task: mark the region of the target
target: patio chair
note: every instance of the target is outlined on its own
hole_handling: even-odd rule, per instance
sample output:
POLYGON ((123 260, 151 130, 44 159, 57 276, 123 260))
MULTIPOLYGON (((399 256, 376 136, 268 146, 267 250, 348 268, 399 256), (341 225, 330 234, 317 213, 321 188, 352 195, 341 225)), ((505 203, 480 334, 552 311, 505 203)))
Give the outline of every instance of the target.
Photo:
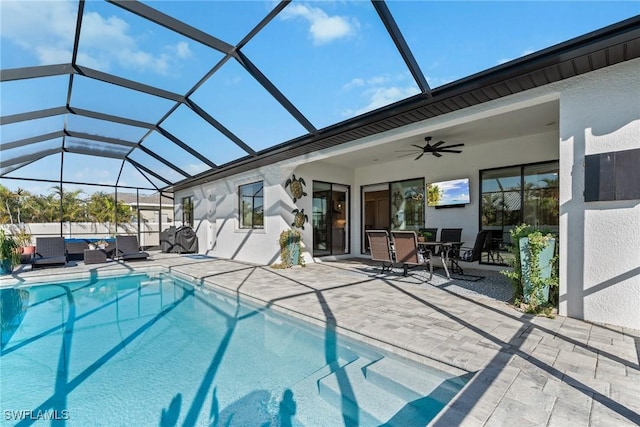
POLYGON ((117 235, 116 238, 116 256, 124 261, 133 260, 144 260, 150 257, 148 253, 140 250, 140 246, 138 242, 137 236, 117 235))
MULTIPOLYGON (((449 257, 451 264, 451 271, 457 274, 464 275, 464 272, 462 268, 459 264, 460 261, 467 262, 476 262, 481 260, 482 252, 489 250, 491 242, 491 230, 482 230, 477 235, 473 247, 457 247, 449 253, 449 257)), ((477 280, 484 278, 482 276, 465 275, 465 277, 475 278, 477 280)))
POLYGON ((393 264, 393 260, 389 236, 388 232, 385 230, 367 230, 366 232, 369 243, 370 252, 372 261, 381 262, 382 264, 382 272, 391 271, 393 264))
POLYGON ((54 266, 64 266, 67 262, 67 258, 65 241, 64 237, 36 237, 36 251, 34 257, 31 261, 32 268, 54 266))
POLYGON ((431 260, 431 254, 428 250, 421 254, 418 248, 417 236, 415 231, 392 231, 391 233, 395 250, 395 261, 402 264, 404 270, 403 275, 407 276, 409 267, 425 266, 428 265, 430 274, 429 280, 431 280, 433 273, 433 268, 431 260))

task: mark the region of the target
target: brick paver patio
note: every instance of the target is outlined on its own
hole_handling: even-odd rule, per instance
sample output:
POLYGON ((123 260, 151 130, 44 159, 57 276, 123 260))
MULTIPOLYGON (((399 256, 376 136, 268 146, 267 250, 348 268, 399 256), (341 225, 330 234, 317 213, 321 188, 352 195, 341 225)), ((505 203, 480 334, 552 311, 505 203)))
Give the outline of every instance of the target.
POLYGON ((640 331, 591 323, 564 317, 552 319, 524 314, 503 302, 482 296, 482 281, 465 285, 478 288, 478 296, 456 294, 448 286, 456 283, 436 274, 430 283, 424 283, 425 274, 417 271, 405 278, 398 273, 381 274, 379 268, 351 261, 316 263, 306 267, 281 270, 228 260, 153 253, 154 260, 122 264, 116 262, 31 271, 27 268, 0 280, 0 286, 45 276, 50 279, 69 274, 99 274, 160 266, 194 278, 197 284, 223 288, 263 306, 269 306, 324 327, 336 328, 340 332, 418 361, 431 359, 476 373, 472 380, 431 424, 435 426, 623 426, 640 425, 640 331))

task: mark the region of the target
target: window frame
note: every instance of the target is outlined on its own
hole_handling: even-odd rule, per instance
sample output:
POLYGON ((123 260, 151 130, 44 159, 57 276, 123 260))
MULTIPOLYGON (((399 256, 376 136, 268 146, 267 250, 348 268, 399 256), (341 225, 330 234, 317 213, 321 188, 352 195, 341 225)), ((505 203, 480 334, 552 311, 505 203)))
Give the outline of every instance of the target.
POLYGON ((238 230, 262 230, 265 228, 264 219, 264 180, 258 180, 238 185, 238 230), (245 213, 243 207, 243 200, 248 197, 251 197, 251 224, 248 226, 244 224, 245 213), (253 207, 255 204, 255 199, 259 197, 262 199, 262 224, 256 226, 256 211, 253 207), (242 188, 260 184, 260 189, 253 194, 253 196, 242 196, 242 188), (262 196, 257 196, 260 192, 262 196))
POLYGON ((187 197, 182 197, 181 201, 182 213, 182 221, 183 225, 188 226, 192 228, 194 227, 194 207, 193 196, 185 196, 187 197))

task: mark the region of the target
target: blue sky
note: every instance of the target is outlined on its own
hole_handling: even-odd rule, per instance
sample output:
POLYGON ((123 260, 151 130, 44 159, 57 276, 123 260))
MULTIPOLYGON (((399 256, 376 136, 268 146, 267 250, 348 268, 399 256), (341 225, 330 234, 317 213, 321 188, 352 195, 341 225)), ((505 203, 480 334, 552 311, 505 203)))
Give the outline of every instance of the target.
MULTIPOLYGON (((318 130, 418 93, 416 85, 369 1, 294 1, 241 50, 318 130)), ((448 83, 639 14, 640 1, 577 2, 388 1, 388 6, 432 89, 448 83)), ((224 55, 103 1, 86 1, 77 64, 181 94, 192 88, 224 55)), ((235 61, 229 60, 192 95, 191 99, 253 149, 260 151, 308 132, 235 61)), ((1 1, 1 64, 3 69, 70 62, 77 10, 77 1, 1 1)), ((146 1, 148 5, 235 46, 276 4, 272 1, 146 1)), ((75 77, 71 106, 156 123, 175 103, 79 76, 75 77)), ((216 164, 224 164, 247 154, 187 107, 182 106, 161 125, 216 164)), ((64 76, 1 83, 2 116, 65 105, 69 78, 64 76)), ((2 143, 60 130, 66 121, 67 129, 138 142, 147 130, 70 115, 1 126, 2 143)), ((122 185, 151 187, 149 182, 129 163, 119 172, 123 161, 79 154, 64 154, 65 180, 114 185, 119 176, 122 185)), ((208 166, 154 131, 142 144, 192 175, 206 170, 208 166)), ((12 172, 8 176, 59 179, 60 154, 53 155, 12 172)), ((174 182, 184 177, 137 149, 130 158, 174 182)), ((1 152, 3 160, 59 146, 59 139, 1 152)), ((37 193, 47 193, 51 185, 1 180, 9 188, 21 186, 37 193)), ((81 147, 87 141, 71 138, 67 143, 81 147)), ((93 148, 107 148, 102 143, 91 143, 93 148)), ((154 184, 163 186, 162 181, 149 177, 154 184)))

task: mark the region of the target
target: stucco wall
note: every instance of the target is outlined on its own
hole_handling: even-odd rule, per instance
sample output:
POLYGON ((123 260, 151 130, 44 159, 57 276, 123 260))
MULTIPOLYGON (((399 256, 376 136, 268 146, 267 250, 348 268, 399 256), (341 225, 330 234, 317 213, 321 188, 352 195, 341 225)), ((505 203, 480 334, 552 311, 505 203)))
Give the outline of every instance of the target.
MULTIPOLYGON (((463 241, 472 243, 478 230, 479 170, 528 163, 560 159, 561 211, 560 241, 561 261, 560 314, 578 318, 640 329, 640 200, 612 202, 585 203, 583 198, 584 182, 584 155, 640 147, 640 60, 634 60, 582 76, 445 115, 423 122, 225 179, 176 193, 176 204, 186 195, 194 195, 196 226, 202 253, 265 264, 277 263, 279 250, 277 243, 279 233, 291 226, 293 208, 304 209, 311 220, 313 180, 350 185, 351 255, 360 255, 360 187, 365 185, 404 179, 425 177, 426 182, 466 177, 471 179, 471 204, 464 208, 443 210, 427 209, 427 224, 433 227, 463 227, 463 241), (391 141, 395 138, 421 135, 529 105, 558 100, 560 104, 559 127, 544 133, 481 144, 468 144, 454 162, 428 158, 423 162, 410 159, 355 169, 338 167, 325 161, 329 157, 391 141), (261 179, 265 182, 265 230, 249 230, 238 229, 237 186, 261 179), (283 184, 293 173, 305 179, 307 195, 294 204, 283 184)), ((304 245, 312 245, 312 229, 308 222, 303 233, 304 245)), ((310 248, 306 248, 305 261, 311 261, 310 248)), ((175 218, 182 218, 178 207, 175 218)))
POLYGON ((560 313, 577 318, 640 329, 640 200, 599 202, 584 203, 584 155, 640 148, 640 60, 634 60, 570 80, 562 91, 560 100, 561 222, 561 266, 560 313))

